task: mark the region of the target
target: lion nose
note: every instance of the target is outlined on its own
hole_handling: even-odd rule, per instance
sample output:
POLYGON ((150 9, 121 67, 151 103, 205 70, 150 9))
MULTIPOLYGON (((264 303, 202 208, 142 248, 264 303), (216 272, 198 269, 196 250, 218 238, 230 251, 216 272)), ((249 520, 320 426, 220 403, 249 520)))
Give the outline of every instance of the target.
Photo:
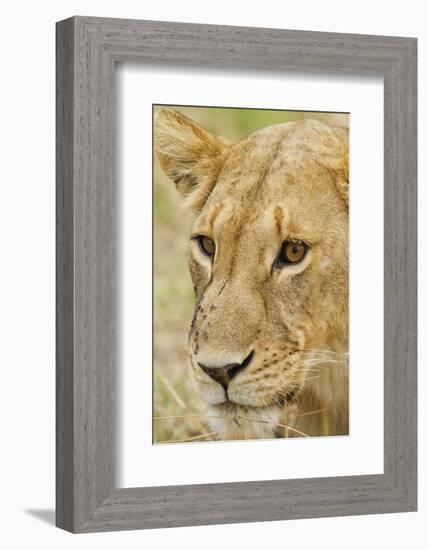
POLYGON ((198 362, 198 364, 203 371, 214 380, 220 384, 224 389, 226 391, 229 383, 238 373, 248 366, 252 359, 254 355, 254 350, 240 363, 233 363, 221 366, 208 366, 198 362))

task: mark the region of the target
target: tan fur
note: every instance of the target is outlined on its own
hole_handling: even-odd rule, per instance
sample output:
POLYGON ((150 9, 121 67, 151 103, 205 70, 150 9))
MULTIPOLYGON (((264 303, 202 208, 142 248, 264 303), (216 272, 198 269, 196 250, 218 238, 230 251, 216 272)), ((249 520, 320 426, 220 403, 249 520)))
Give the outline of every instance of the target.
POLYGON ((204 234, 216 243, 216 252, 213 261, 201 253, 195 239, 190 239, 188 261, 196 292, 196 306, 189 337, 189 362, 197 388, 208 405, 212 427, 223 438, 249 438, 307 434, 312 436, 348 433, 348 144, 347 131, 310 120, 276 125, 258 130, 239 143, 233 145, 211 134, 177 112, 165 108, 156 115, 155 147, 163 169, 175 182, 186 203, 196 214, 191 235, 204 234), (255 354, 249 365, 230 381, 227 392, 199 367, 198 363, 213 366, 242 362, 252 350, 255 354), (287 240, 305 241, 310 250, 300 264, 275 269, 275 260, 282 243, 287 240))

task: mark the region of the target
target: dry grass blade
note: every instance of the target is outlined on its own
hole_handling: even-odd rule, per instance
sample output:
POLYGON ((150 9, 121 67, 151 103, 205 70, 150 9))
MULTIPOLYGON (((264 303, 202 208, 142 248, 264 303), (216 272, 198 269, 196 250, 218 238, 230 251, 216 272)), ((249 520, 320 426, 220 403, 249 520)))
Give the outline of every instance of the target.
POLYGON ((298 418, 308 416, 322 413, 328 410, 325 408, 321 408, 323 409, 318 409, 313 411, 309 411, 297 414, 297 416, 298 418))
POLYGON ((206 433, 198 434, 198 435, 187 438, 181 439, 175 439, 158 441, 157 443, 159 444, 180 443, 196 441, 208 437, 213 437, 218 435, 218 432, 209 432, 211 433, 206 433))
MULTIPOLYGON (((311 437, 307 434, 297 429, 290 426, 285 425, 280 423, 276 424, 275 422, 275 425, 285 429, 286 430, 290 430, 306 438, 310 438, 311 437)), ((274 423, 266 421, 261 421, 270 424, 274 424, 274 423)))
POLYGON ((215 419, 234 420, 240 420, 261 423, 280 427, 286 430, 290 430, 304 437, 310 437, 309 435, 304 433, 297 429, 287 425, 266 420, 242 416, 226 416, 204 415, 179 415, 175 416, 166 416, 154 417, 154 420, 164 420, 174 418, 180 418, 184 419, 195 418, 215 419))
POLYGON ((287 438, 289 437, 289 430, 288 426, 289 416, 289 412, 288 407, 286 407, 285 412, 285 420, 287 427, 284 432, 284 437, 287 438))
POLYGON ((157 370, 156 374, 162 382, 170 394, 180 407, 184 409, 186 411, 187 407, 185 403, 178 394, 168 379, 164 376, 160 370, 157 370))

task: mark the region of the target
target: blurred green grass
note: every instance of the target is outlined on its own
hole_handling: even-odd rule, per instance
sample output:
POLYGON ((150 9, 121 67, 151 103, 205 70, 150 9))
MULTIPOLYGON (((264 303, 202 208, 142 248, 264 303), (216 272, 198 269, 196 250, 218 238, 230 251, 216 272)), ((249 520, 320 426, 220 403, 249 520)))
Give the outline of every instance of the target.
MULTIPOLYGON (((188 237, 192 219, 180 206, 178 194, 173 183, 163 173, 155 156, 154 161, 154 394, 154 443, 210 440, 216 437, 209 434, 203 420, 205 409, 204 405, 192 384, 185 351, 188 331, 193 312, 194 298, 193 287, 187 267, 186 254, 188 237)), ((194 107, 171 106, 207 129, 232 141, 238 141, 257 129, 274 124, 309 118, 315 118, 332 125, 346 126, 348 122, 348 115, 330 113, 194 107)), ((156 111, 162 106, 154 106, 156 111)))

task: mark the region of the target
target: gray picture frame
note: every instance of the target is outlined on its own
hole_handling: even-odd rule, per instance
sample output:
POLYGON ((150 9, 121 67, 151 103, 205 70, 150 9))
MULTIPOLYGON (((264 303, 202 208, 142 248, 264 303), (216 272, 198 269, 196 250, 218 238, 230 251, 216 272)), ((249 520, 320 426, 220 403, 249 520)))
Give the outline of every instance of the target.
POLYGON ((417 400, 416 250, 417 106, 417 41, 413 38, 343 34, 83 17, 74 17, 57 23, 57 278, 56 465, 56 526, 74 532, 85 532, 276 520, 346 515, 414 511, 417 507, 417 400), (115 279, 114 64, 122 62, 235 69, 259 72, 267 70, 279 73, 286 71, 382 76, 384 80, 384 387, 384 473, 376 475, 117 489, 114 483, 115 453, 115 279))

